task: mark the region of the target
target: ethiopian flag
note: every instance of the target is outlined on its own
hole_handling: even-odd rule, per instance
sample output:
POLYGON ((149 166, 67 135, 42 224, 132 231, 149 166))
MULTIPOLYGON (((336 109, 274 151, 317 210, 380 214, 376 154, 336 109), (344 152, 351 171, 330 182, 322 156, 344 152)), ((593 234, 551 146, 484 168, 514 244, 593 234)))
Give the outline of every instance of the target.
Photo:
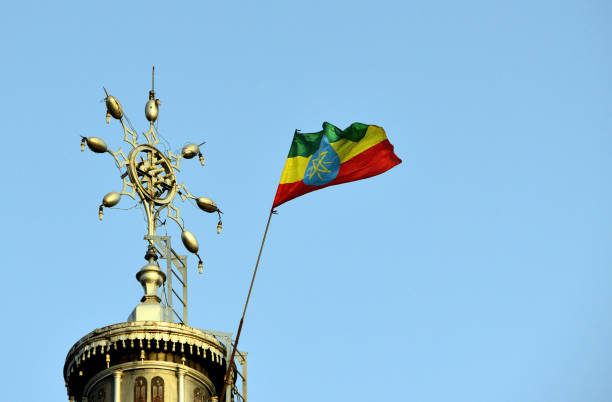
POLYGON ((338 128, 324 121, 322 131, 314 133, 295 133, 275 197, 272 208, 304 194, 326 187, 367 178, 380 174, 399 164, 401 160, 394 154, 393 147, 389 141, 382 127, 358 123, 354 123, 344 130, 338 128))

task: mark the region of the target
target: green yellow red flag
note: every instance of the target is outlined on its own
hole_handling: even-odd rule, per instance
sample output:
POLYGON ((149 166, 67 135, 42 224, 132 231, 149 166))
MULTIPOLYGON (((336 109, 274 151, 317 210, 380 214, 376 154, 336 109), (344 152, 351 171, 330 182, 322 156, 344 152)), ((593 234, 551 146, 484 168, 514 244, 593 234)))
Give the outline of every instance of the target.
POLYGON ((378 126, 359 123, 354 123, 344 130, 340 129, 329 123, 324 122, 322 131, 314 133, 295 133, 275 197, 272 208, 304 194, 326 187, 367 178, 380 174, 399 164, 401 160, 395 155, 393 146, 389 141, 383 128, 378 126))
MULTIPOLYGON (((265 229, 246 300, 229 361, 233 363, 243 324, 271 218, 274 213, 274 208, 292 199, 312 191, 338 184, 368 178, 382 173, 401 163, 401 159, 396 156, 384 130, 379 126, 354 123, 344 130, 340 129, 324 121, 322 131, 314 133, 295 133, 265 229)), ((220 400, 224 400, 232 372, 232 364, 225 374, 220 400)))

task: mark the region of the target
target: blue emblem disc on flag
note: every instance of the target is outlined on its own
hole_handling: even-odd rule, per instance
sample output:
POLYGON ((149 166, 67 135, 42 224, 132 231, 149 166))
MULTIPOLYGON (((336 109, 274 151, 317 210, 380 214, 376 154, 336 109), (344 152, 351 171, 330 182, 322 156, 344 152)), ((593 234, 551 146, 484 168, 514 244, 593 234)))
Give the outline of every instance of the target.
POLYGON ((329 142, 329 141, 325 135, 323 135, 318 150, 310 156, 304 176, 302 180, 306 185, 317 186, 326 184, 335 179, 338 174, 340 167, 340 158, 329 142))

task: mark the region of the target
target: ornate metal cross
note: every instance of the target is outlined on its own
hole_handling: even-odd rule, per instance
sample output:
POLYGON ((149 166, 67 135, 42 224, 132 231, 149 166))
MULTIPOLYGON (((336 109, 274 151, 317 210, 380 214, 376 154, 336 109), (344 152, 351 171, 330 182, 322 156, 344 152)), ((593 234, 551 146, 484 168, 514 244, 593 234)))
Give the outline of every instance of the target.
MULTIPOLYGON (((165 209, 168 218, 176 222, 182 231, 181 238, 186 248, 198 257, 200 273, 202 272, 202 262, 198 252, 199 247, 196 237, 184 227, 179 208, 172 204, 177 193, 183 202, 187 199, 194 199, 199 208, 208 213, 217 212, 219 217, 216 233, 220 233, 222 227, 221 212, 214 201, 206 197, 196 197, 190 193, 184 183, 178 184, 176 174, 180 169, 180 159, 193 159, 197 154, 203 167, 204 161, 200 148, 204 143, 198 145, 192 143, 183 147, 179 156, 169 151, 165 154, 155 146, 160 143, 154 123, 157 119, 161 102, 155 98, 154 85, 154 68, 153 70, 153 82, 145 108, 145 115, 150 124, 149 130, 143 133, 147 143, 139 144, 137 134, 126 117, 118 100, 104 89, 106 94, 105 101, 107 110, 105 122, 110 123, 110 117, 119 120, 123 129, 123 139, 131 148, 127 156, 121 147, 116 151, 110 151, 102 139, 95 137, 82 137, 81 152, 86 146, 95 153, 109 153, 114 159, 123 183, 122 192, 111 192, 105 195, 99 208, 99 219, 103 219, 103 207, 111 208, 118 204, 122 196, 128 196, 142 204, 147 220, 147 237, 156 236, 156 228, 161 224, 160 215, 165 209)), ((154 247, 153 240, 149 240, 150 246, 154 247)))

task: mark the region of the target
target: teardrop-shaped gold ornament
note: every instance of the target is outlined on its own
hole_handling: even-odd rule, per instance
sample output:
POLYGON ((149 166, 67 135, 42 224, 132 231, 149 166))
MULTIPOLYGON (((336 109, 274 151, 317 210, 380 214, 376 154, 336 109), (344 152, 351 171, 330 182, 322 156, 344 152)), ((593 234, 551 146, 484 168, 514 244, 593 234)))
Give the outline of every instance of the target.
POLYGON ((183 231, 181 235, 181 239, 184 245, 187 250, 194 254, 198 252, 199 248, 198 242, 196 238, 190 231, 184 230, 183 231))
POLYGON ((206 197, 200 197, 196 199, 196 203, 200 209, 201 209, 206 212, 210 213, 215 212, 218 210, 216 203, 211 199, 206 197))
POLYGON ((112 207, 118 204, 120 200, 121 196, 119 193, 115 192, 110 192, 104 196, 102 204, 106 207, 112 207))
POLYGON ((107 147, 106 143, 102 139, 95 137, 90 137, 86 138, 86 143, 90 150, 96 153, 102 153, 106 152, 108 148, 107 147))

